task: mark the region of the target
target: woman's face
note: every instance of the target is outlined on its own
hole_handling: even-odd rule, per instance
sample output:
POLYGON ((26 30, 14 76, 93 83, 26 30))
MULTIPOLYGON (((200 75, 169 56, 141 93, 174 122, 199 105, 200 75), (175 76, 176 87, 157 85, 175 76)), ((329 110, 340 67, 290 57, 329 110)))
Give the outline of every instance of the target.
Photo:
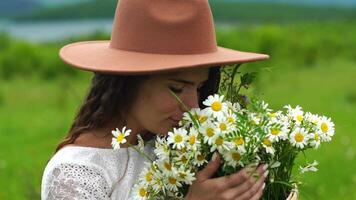
POLYGON ((177 94, 177 95, 188 108, 195 108, 199 107, 199 90, 208 78, 209 74, 209 70, 208 68, 201 69, 188 69, 166 73, 163 73, 151 75, 142 84, 138 90, 138 94, 136 100, 133 104, 128 116, 129 121, 127 125, 135 127, 139 134, 147 131, 158 134, 165 134, 174 127, 178 125, 178 121, 182 118, 184 109, 170 92, 170 89, 177 94))

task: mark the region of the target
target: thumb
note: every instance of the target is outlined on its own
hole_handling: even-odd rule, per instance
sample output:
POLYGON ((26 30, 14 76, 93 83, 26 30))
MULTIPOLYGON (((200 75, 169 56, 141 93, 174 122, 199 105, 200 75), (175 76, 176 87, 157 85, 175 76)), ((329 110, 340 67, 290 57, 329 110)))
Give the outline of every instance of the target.
POLYGON ((220 155, 216 152, 215 152, 212 157, 211 161, 208 163, 206 167, 197 173, 197 179, 201 181, 207 180, 207 179, 211 178, 219 167, 220 165, 220 159, 221 161, 220 155))

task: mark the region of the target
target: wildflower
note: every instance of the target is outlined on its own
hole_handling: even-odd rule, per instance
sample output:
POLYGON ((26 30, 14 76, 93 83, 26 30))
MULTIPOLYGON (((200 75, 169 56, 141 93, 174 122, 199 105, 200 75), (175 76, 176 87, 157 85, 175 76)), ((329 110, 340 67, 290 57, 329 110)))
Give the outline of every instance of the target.
POLYGON ((307 133, 304 128, 297 128, 291 133, 290 137, 290 141, 292 145, 302 149, 303 148, 307 145, 307 142, 309 138, 307 133))
POLYGON ((129 136, 131 132, 131 130, 129 129, 126 130, 126 126, 125 125, 121 131, 117 128, 115 128, 117 129, 112 131, 112 136, 113 134, 114 138, 112 138, 112 140, 111 144, 114 149, 120 149, 120 144, 123 144, 127 142, 125 141, 127 141, 125 137, 129 136))
POLYGON ((226 103, 224 101, 223 103, 224 95, 220 96, 217 94, 214 95, 210 95, 203 103, 203 104, 208 107, 204 109, 207 113, 212 115, 216 118, 222 118, 227 111, 228 108, 226 103))
POLYGON ((178 129, 174 128, 173 131, 168 133, 168 144, 173 144, 173 148, 182 149, 186 141, 187 137, 187 131, 185 129, 181 128, 178 129))

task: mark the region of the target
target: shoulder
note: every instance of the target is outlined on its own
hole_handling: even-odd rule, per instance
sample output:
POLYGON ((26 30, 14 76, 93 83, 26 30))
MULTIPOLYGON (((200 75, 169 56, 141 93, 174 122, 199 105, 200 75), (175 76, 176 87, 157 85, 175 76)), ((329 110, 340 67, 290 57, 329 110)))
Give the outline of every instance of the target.
POLYGON ((86 198, 89 199, 93 198, 96 199, 105 199, 110 193, 111 188, 115 180, 117 180, 120 175, 120 158, 125 156, 124 155, 120 155, 112 149, 102 149, 86 147, 68 146, 58 151, 51 159, 45 168, 42 179, 42 186, 41 193, 42 199, 64 198, 65 200, 66 195, 78 197, 78 199, 86 198), (98 190, 94 193, 92 192, 98 190))

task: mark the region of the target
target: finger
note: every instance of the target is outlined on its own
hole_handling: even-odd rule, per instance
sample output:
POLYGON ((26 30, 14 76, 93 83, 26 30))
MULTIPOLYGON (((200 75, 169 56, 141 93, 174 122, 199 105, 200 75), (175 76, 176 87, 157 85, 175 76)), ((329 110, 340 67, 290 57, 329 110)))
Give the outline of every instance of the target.
POLYGON ((243 183, 251 178, 251 176, 253 177, 255 181, 259 178, 257 177, 261 177, 265 171, 263 170, 265 169, 261 164, 256 171, 256 166, 249 166, 244 168, 238 172, 230 175, 218 178, 217 181, 227 186, 225 187, 228 188, 233 188, 243 183))
POLYGON ((212 177, 219 167, 220 165, 220 159, 221 159, 219 154, 215 152, 213 156, 211 161, 208 163, 206 167, 197 173, 197 180, 202 181, 206 180, 212 177))
POLYGON ((262 187, 264 187, 263 184, 264 186, 265 177, 263 177, 259 179, 254 185, 244 192, 243 191, 242 195, 236 195, 240 197, 239 199, 245 200, 249 200, 250 199, 257 194, 262 187))
POLYGON ((252 196, 250 200, 258 200, 262 197, 265 186, 265 182, 262 186, 254 196, 252 196))
MULTIPOLYGON (((240 196, 244 195, 246 196, 245 192, 253 188, 253 190, 257 191, 258 190, 258 186, 262 186, 260 185, 263 184, 264 180, 264 177, 259 176, 258 178, 251 176, 249 178, 239 185, 236 186, 227 190, 225 195, 227 196, 225 197, 229 197, 233 199, 240 196)), ((259 166, 258 171, 262 171, 261 170, 263 171, 263 167, 259 166)), ((257 172, 257 171, 255 172, 256 174, 257 172)))

